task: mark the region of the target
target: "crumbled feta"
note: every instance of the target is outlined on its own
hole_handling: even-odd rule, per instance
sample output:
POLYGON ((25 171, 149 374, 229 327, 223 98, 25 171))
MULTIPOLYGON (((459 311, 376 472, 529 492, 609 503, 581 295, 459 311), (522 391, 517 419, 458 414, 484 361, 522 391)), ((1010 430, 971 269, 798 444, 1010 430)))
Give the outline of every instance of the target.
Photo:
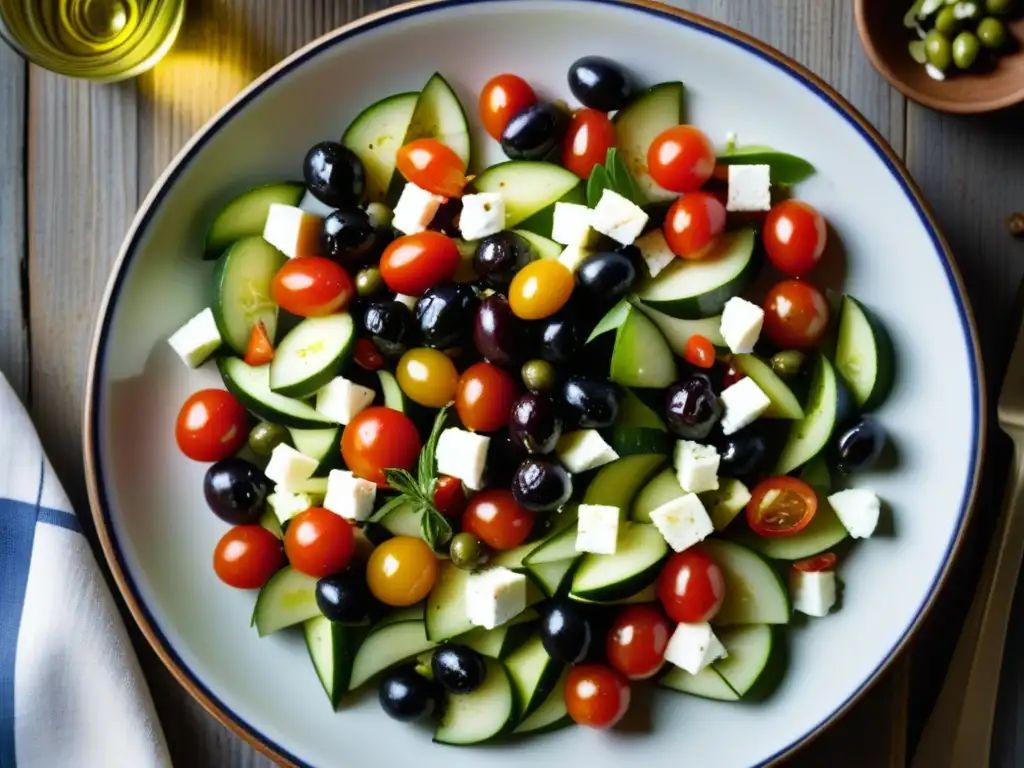
POLYGON ((658 228, 651 231, 636 240, 634 244, 639 250, 647 266, 649 277, 654 278, 677 258, 668 245, 662 230, 658 228))
POLYGON ((557 261, 567 268, 570 272, 575 273, 585 260, 595 253, 592 249, 576 245, 569 245, 564 248, 557 261))
POLYGON ((556 448, 556 452, 560 461, 569 472, 575 474, 592 470, 609 463, 619 458, 618 454, 604 439, 596 429, 585 429, 566 433, 559 440, 556 448))
POLYGON ((359 522, 367 520, 373 511, 377 488, 375 483, 356 477, 352 472, 341 470, 332 470, 327 479, 327 489, 323 507, 349 520, 359 522))
POLYGON ((654 509, 650 514, 651 521, 657 528, 671 548, 677 552, 683 551, 698 543, 714 532, 714 526, 697 494, 690 493, 671 500, 654 509))
POLYGON ((881 504, 879 498, 873 491, 866 489, 849 489, 828 495, 828 502, 852 538, 868 538, 874 533, 879 520, 881 504))
POLYGON ((606 555, 612 555, 616 553, 620 516, 620 510, 618 506, 603 505, 581 504, 578 509, 577 532, 575 545, 576 551, 606 555))
POLYGON ((752 211, 768 211, 771 207, 771 198, 770 165, 728 165, 728 188, 726 210, 735 212, 752 211))
POLYGON ((296 206, 274 203, 270 205, 263 233, 263 239, 290 258, 314 255, 319 254, 319 242, 323 219, 307 212, 296 206))
POLYGON ((689 493, 698 493, 719 489, 718 472, 720 461, 720 457, 716 448, 691 441, 679 440, 676 445, 674 456, 674 463, 677 479, 682 489, 689 493))
POLYGON ((443 197, 431 193, 410 182, 405 186, 398 202, 393 211, 392 226, 404 234, 413 234, 425 231, 444 201, 443 197))
POLYGON ((579 246, 585 248, 594 244, 594 233, 591 227, 591 210, 585 205, 557 202, 554 208, 552 232, 552 240, 567 246, 579 246))
POLYGON ((600 200, 591 215, 591 227, 623 245, 630 245, 640 236, 647 223, 649 218, 644 210, 625 197, 609 189, 605 189, 600 200))
POLYGON ((722 314, 720 329, 723 338, 730 349, 735 354, 752 353, 761 333, 765 315, 764 310, 755 304, 738 297, 733 297, 727 301, 722 314))
POLYGON ((479 193, 466 195, 462 199, 462 208, 459 219, 460 230, 463 238, 468 241, 478 240, 500 232, 505 228, 505 201, 499 193, 479 193))
POLYGON ((483 478, 490 441, 490 437, 452 427, 444 430, 439 439, 436 452, 438 473, 458 478, 471 490, 480 490, 483 485, 483 478))
POLYGON ((167 340, 170 345, 186 365, 190 368, 197 368, 208 359, 210 355, 222 345, 222 339, 211 309, 206 308, 192 318, 167 340))
POLYGON ((299 484, 311 478, 318 467, 317 461, 301 453, 289 445, 282 443, 274 448, 264 473, 266 477, 287 491, 294 491, 299 484))
POLYGON ((762 415, 769 407, 771 403, 770 399, 750 377, 745 377, 724 390, 720 397, 724 410, 721 422, 722 430, 725 435, 730 435, 749 425, 762 415))
POLYGON ((679 623, 671 637, 665 651, 665 660, 690 673, 696 675, 716 660, 727 657, 728 653, 706 621, 698 623, 679 623))
POLYGON ((283 525, 297 515, 316 505, 318 501, 309 493, 292 493, 285 491, 277 491, 267 497, 267 501, 281 525, 283 525))
POLYGON ((311 192, 308 189, 304 194, 299 204, 299 208, 308 213, 318 217, 325 218, 338 209, 321 201, 311 192))
POLYGON ((830 570, 824 571, 808 572, 792 567, 789 573, 789 588, 793 609, 813 617, 825 617, 836 603, 837 594, 835 573, 830 570))
POLYGON ((465 598, 468 618, 473 625, 491 629, 504 624, 517 616, 525 610, 527 598, 527 580, 525 575, 516 573, 502 566, 471 573, 467 580, 465 598))
POLYGON ((374 390, 355 383, 338 375, 316 393, 316 399, 315 410, 323 415, 340 424, 346 425, 358 414, 371 405, 375 397, 374 390))

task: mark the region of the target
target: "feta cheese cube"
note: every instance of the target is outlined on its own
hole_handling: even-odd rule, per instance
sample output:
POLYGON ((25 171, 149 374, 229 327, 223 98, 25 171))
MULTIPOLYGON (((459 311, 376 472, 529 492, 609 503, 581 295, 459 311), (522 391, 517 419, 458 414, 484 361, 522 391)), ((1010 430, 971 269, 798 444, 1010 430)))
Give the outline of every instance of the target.
POLYGON ((452 427, 444 430, 439 439, 436 452, 438 472, 458 478, 471 490, 480 490, 483 486, 483 479, 490 439, 486 436, 452 427))
POLYGON ((308 213, 323 218, 325 218, 338 209, 319 200, 311 191, 307 190, 304 194, 299 204, 299 208, 308 213))
POLYGON ((728 300, 723 310, 720 327, 721 335, 732 352, 736 354, 752 353, 760 335, 765 315, 763 309, 755 304, 738 297, 733 297, 728 300))
POLYGON ((560 438, 556 447, 556 452, 560 461, 569 472, 575 474, 598 468, 619 458, 618 454, 603 438, 597 430, 591 429, 585 429, 566 433, 560 438))
POLYGON ((190 368, 196 368, 206 361, 212 353, 222 345, 222 339, 211 309, 206 308, 192 318, 167 340, 170 345, 186 365, 190 368))
POLYGON ((405 186, 398 202, 393 211, 392 226, 404 234, 413 234, 425 231, 444 201, 443 197, 431 193, 410 182, 405 186))
POLYGON ((340 470, 332 470, 327 479, 327 489, 323 507, 348 520, 359 522, 367 520, 373 511, 377 487, 375 483, 356 477, 352 472, 340 470))
POLYGON ((698 623, 679 623, 671 637, 665 650, 665 660, 678 667, 692 674, 697 674, 716 660, 727 657, 728 653, 706 621, 698 623))
POLYGON ((576 246, 587 247, 593 244, 595 238, 591 225, 591 210, 585 205, 557 202, 554 208, 552 232, 552 240, 567 246, 576 246))
POLYGON ((462 208, 459 219, 462 237, 468 241, 481 239, 502 231, 505 227, 505 203, 503 197, 497 193, 479 193, 462 196, 462 208))
POLYGON ((407 306, 410 310, 414 311, 419 299, 419 297, 403 294, 396 294, 394 297, 394 301, 396 301, 407 306))
POLYGON ((323 415, 342 425, 346 425, 358 414, 371 405, 375 397, 374 390, 355 383, 338 375, 316 393, 315 409, 323 415))
POLYGON ((726 210, 735 212, 748 211, 768 211, 771 207, 771 198, 770 165, 728 165, 728 188, 726 210))
POLYGON ((503 567, 496 567, 472 573, 467 579, 465 596, 468 618, 473 625, 491 629, 504 624, 517 616, 525 610, 527 599, 527 580, 525 575, 517 573, 503 567))
POLYGON ((577 533, 575 545, 576 551, 607 555, 612 555, 616 553, 620 516, 620 510, 618 506, 581 504, 578 509, 577 533))
POLYGON ((661 228, 651 231, 636 240, 634 244, 638 249, 647 266, 649 277, 654 278, 677 258, 668 245, 661 228))
POLYGON ((625 197, 609 189, 605 189, 596 207, 591 214, 591 226, 598 231, 623 245, 630 245, 640 236, 649 219, 648 215, 641 208, 625 197))
POLYGON ((653 510, 650 514, 651 520, 674 551, 681 552, 698 543, 714 532, 714 526, 697 494, 690 493, 669 501, 653 510))
POLYGON ((879 498, 873 491, 866 489, 849 489, 829 495, 828 502, 844 526, 853 538, 868 538, 874 533, 879 520, 881 503, 879 498))
POLYGON ((750 377, 746 377, 724 390, 720 396, 724 411, 721 421, 722 430, 725 435, 730 435, 749 425, 763 414, 769 407, 771 403, 770 399, 750 377))
POLYGON ((274 203, 270 205, 263 233, 263 239, 290 258, 314 255, 319 254, 319 238, 323 222, 322 218, 307 212, 296 206, 274 203))
POLYGON ((575 273, 584 261, 595 253, 592 249, 578 245, 568 245, 562 252, 558 258, 557 261, 567 268, 570 272, 575 273))
POLYGON ((720 458, 716 448, 691 441, 679 440, 676 445, 674 456, 674 464, 677 478, 682 489, 689 493, 699 493, 719 489, 718 474, 720 458))
POLYGON ((804 572, 792 566, 789 573, 789 588, 793 609, 814 617, 825 617, 836 603, 836 577, 833 571, 804 572))
POLYGON ((281 525, 283 525, 297 515, 316 505, 317 501, 312 495, 305 493, 292 493, 281 490, 269 495, 267 501, 281 525))
POLYGON ((283 490, 291 492, 302 482, 310 479, 318 466, 317 461, 301 453, 289 445, 282 443, 274 448, 264 473, 266 477, 280 486, 283 490))

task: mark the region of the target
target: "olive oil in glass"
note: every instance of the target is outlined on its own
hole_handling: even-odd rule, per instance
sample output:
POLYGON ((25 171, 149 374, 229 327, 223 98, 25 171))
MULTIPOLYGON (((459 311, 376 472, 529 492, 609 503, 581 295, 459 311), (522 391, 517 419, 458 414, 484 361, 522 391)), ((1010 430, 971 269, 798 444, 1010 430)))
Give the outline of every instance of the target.
POLYGON ((39 65, 64 75, 101 81, 115 81, 135 76, 153 66, 173 44, 183 21, 185 0, 0 0, 0 35, 25 57, 39 65))

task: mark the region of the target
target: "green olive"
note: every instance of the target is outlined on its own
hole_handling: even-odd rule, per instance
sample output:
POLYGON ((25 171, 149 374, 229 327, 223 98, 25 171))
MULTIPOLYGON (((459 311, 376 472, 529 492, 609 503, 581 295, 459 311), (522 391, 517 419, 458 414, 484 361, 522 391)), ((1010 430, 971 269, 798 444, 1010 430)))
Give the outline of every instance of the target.
POLYGON ((290 443, 290 434, 287 428, 266 422, 261 422, 252 428, 248 438, 248 446, 253 453, 261 457, 269 457, 274 449, 279 445, 290 443))
POLYGON ((968 31, 963 31, 953 40, 953 58, 954 62, 958 68, 966 70, 973 66, 977 59, 981 49, 980 41, 976 35, 968 31))
POLYGON ((796 377, 802 370, 806 362, 806 354, 795 350, 784 350, 773 355, 770 361, 771 367, 778 376, 784 379, 791 379, 796 377))
POLYGON ((999 20, 991 17, 987 17, 980 22, 977 28, 976 34, 982 45, 993 50, 1001 48, 1005 45, 1007 37, 1007 30, 1005 24, 999 20))
POLYGON ((952 6, 945 6, 937 15, 935 19, 934 28, 943 35, 950 36, 954 35, 959 24, 959 21, 956 16, 952 6))
POLYGON ((948 38, 938 31, 933 29, 925 38, 925 45, 928 62, 941 71, 945 71, 952 63, 952 46, 948 38))
POLYGON ((985 0, 985 6, 986 12, 990 14, 1004 16, 1010 14, 1014 9, 1014 0, 985 0))
POLYGON ((392 209, 383 203, 374 202, 367 205, 366 212, 372 226, 376 228, 390 226, 393 217, 393 213, 392 209))
POLYGON ((521 375, 524 384, 529 390, 538 392, 552 389, 556 382, 557 374, 551 363, 540 359, 535 359, 529 361, 522 366, 521 375))
POLYGON ((452 564, 461 569, 474 570, 485 564, 489 558, 489 551, 485 544, 471 533, 461 532, 454 536, 450 545, 450 556, 452 564))
POLYGON ((368 267, 358 272, 355 280, 357 292, 361 297, 368 297, 374 295, 383 287, 383 283, 380 272, 376 267, 368 267))

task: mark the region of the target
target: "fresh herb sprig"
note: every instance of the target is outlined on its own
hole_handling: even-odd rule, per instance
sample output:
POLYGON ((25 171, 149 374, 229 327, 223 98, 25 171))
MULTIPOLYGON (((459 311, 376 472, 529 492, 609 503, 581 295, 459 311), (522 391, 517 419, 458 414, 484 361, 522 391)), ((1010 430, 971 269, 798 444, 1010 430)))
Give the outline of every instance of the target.
POLYGON ((644 206, 649 202, 630 172, 624 159, 615 147, 608 150, 604 165, 595 165, 588 180, 587 189, 587 198, 588 206, 592 208, 596 207, 605 189, 609 189, 623 196, 638 206, 644 206))

